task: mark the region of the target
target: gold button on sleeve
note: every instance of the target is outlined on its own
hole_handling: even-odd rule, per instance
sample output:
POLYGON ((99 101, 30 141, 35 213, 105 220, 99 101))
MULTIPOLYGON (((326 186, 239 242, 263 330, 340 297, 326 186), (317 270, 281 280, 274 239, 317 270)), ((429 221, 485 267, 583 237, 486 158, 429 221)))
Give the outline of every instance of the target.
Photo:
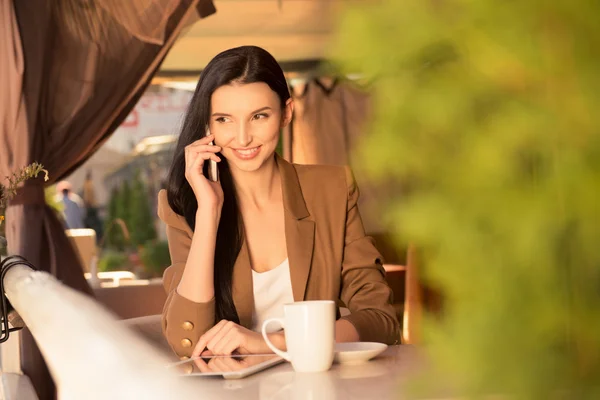
POLYGON ((181 359, 179 360, 183 361, 187 360, 191 357, 185 356, 183 356, 179 358, 181 359))
POLYGON ((182 323, 182 328, 186 331, 192 331, 194 329, 194 325, 190 321, 186 321, 182 323))
POLYGON ((186 338, 181 340, 181 346, 185 348, 188 348, 192 346, 192 343, 190 339, 186 338))

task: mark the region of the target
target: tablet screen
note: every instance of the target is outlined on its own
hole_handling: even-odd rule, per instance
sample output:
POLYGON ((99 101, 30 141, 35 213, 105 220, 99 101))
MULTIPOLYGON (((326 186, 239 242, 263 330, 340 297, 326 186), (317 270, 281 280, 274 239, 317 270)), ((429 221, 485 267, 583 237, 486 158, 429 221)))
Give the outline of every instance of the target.
POLYGON ((218 375, 226 377, 243 377, 262 370, 279 363, 283 360, 278 355, 233 355, 231 356, 222 356, 198 357, 173 364, 172 367, 176 368, 181 374, 190 375, 194 375, 213 376, 218 375))

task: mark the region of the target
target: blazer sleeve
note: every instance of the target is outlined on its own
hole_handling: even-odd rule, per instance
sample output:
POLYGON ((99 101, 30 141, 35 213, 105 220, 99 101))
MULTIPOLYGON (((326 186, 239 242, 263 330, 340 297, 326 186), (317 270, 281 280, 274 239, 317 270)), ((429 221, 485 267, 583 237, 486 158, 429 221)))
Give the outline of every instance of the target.
POLYGON ((348 192, 345 241, 342 268, 342 278, 341 299, 346 305, 352 314, 342 317, 352 323, 358 332, 361 341, 381 342, 388 344, 398 344, 400 340, 400 326, 393 305, 393 294, 385 279, 385 271, 382 264, 382 257, 374 245, 374 240, 365 234, 357 203, 359 196, 359 191, 350 168, 346 167, 346 180, 348 192))
POLYGON ((185 267, 192 240, 192 232, 184 217, 177 214, 170 208, 167 199, 167 194, 165 190, 160 190, 158 198, 158 216, 166 225, 166 231, 171 261, 171 265, 165 271, 163 275, 163 284, 168 296, 164 305, 162 315, 162 329, 167 341, 175 353, 180 357, 190 357, 194 347, 201 335, 214 326, 215 318, 215 304, 214 297, 211 301, 204 303, 196 303, 178 294, 177 289, 185 267))

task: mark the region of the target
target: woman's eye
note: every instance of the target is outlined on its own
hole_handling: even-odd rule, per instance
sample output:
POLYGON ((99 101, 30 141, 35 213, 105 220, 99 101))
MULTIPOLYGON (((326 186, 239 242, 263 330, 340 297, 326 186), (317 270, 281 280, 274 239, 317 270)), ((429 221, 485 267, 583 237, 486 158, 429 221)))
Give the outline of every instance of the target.
POLYGON ((260 113, 255 115, 254 115, 253 119, 257 120, 260 119, 267 118, 268 116, 268 115, 264 113, 260 113))
POLYGON ((222 123, 227 122, 228 119, 225 117, 218 117, 215 121, 219 123, 222 123))

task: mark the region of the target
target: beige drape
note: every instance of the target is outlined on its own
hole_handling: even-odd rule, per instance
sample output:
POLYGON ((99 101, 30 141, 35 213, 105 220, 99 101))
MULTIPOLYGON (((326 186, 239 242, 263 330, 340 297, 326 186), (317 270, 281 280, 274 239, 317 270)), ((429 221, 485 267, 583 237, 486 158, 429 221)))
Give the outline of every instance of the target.
MULTIPOLYGON (((130 0, 121 2, 109 0, 0 0, 0 177, 7 176, 13 171, 34 161, 41 162, 50 173, 50 184, 65 177, 91 156, 125 118, 145 89, 184 25, 215 11, 211 0, 130 0)), ((43 182, 30 181, 17 195, 6 210, 6 232, 9 253, 22 255, 39 268, 50 272, 68 285, 89 294, 90 290, 85 280, 77 257, 57 217, 44 201, 43 182)), ((55 391, 47 370, 31 336, 25 330, 22 343, 22 368, 31 379, 41 400, 53 398, 55 391)), ((69 321, 64 321, 65 336, 70 334, 69 321)), ((56 314, 60 319, 60 310, 56 314)))
POLYGON ((292 93, 295 105, 292 132, 292 158, 294 162, 302 164, 325 164, 344 165, 351 164, 351 152, 354 147, 364 135, 365 126, 370 110, 370 97, 368 92, 362 90, 351 83, 329 78, 317 78, 302 84, 292 86, 292 93))
POLYGON ((385 192, 383 187, 362 179, 360 172, 362 167, 353 156, 356 149, 365 138, 371 105, 371 98, 369 93, 351 82, 328 78, 317 78, 301 84, 294 85, 291 90, 295 105, 291 136, 292 162, 302 164, 317 164, 350 165, 355 172, 361 195, 359 205, 366 231, 372 235, 377 235, 384 230, 378 210, 381 209, 380 196, 385 192))

